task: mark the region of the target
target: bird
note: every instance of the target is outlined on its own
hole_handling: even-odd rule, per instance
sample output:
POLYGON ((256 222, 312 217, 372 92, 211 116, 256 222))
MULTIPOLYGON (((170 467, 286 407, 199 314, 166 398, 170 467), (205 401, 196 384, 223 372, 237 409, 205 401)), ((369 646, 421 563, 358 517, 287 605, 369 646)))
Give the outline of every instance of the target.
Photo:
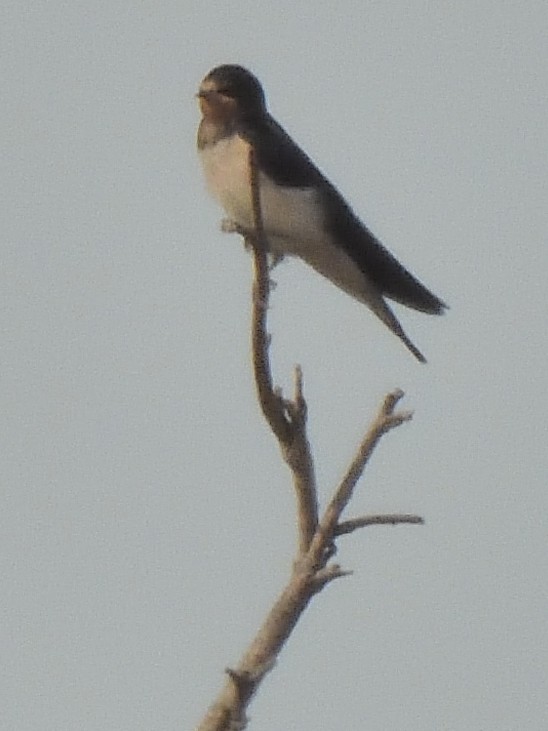
POLYGON ((203 79, 196 94, 202 117, 198 127, 197 146, 208 190, 221 205, 228 217, 223 229, 253 233, 254 219, 250 181, 249 154, 252 147, 257 167, 262 221, 269 254, 275 264, 285 256, 298 257, 342 290, 367 306, 403 343, 419 362, 426 362, 425 357, 406 334, 386 300, 390 300, 427 314, 441 315, 448 306, 427 288, 386 249, 355 213, 342 195, 268 111, 264 89, 254 73, 237 64, 225 64, 213 68, 203 79))

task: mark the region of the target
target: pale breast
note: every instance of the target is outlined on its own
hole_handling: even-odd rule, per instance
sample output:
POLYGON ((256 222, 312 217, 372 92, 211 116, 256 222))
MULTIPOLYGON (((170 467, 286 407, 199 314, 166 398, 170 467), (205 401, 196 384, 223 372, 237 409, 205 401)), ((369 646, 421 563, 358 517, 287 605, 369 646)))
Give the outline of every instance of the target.
MULTIPOLYGON (((277 185, 265 175, 261 173, 260 178, 261 207, 265 232, 279 239, 288 239, 285 253, 302 255, 299 248, 307 243, 312 244, 324 230, 324 218, 316 191, 312 189, 286 188, 277 185)), ((253 228, 253 221, 249 174, 249 144, 237 135, 233 135, 201 150, 200 155, 209 191, 222 205, 228 216, 244 228, 253 228)))
POLYGON ((222 206, 230 218, 244 227, 251 227, 252 223, 248 162, 249 152, 249 144, 237 135, 232 135, 204 148, 200 152, 200 156, 208 189, 213 196, 222 206))
MULTIPOLYGON (((270 251, 274 254, 296 256, 304 260, 318 272, 354 297, 368 304, 372 301, 372 285, 341 246, 336 244, 325 230, 323 210, 317 192, 311 188, 292 188, 280 187, 265 175, 260 174, 261 204, 264 228, 268 239, 270 251)), ((254 225, 252 209, 248 162, 249 156, 249 144, 235 134, 201 149, 200 154, 209 190, 222 206, 229 217, 243 228, 251 230, 254 225)))

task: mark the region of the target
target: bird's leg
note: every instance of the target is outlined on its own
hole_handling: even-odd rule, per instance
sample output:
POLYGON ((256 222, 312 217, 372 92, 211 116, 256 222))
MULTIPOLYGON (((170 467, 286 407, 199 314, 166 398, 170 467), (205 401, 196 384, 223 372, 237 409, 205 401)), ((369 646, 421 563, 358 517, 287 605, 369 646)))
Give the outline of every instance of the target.
POLYGON ((251 231, 243 227, 235 221, 228 218, 224 218, 221 222, 221 231, 224 233, 236 233, 242 236, 244 243, 244 247, 249 250, 250 246, 249 241, 251 236, 253 235, 251 231))
POLYGON ((281 253, 274 253, 268 252, 268 267, 269 273, 273 271, 276 266, 284 260, 284 255, 281 253))
MULTIPOLYGON (((244 238, 244 245, 249 249, 247 242, 249 237, 253 235, 251 231, 243 227, 231 218, 224 218, 221 222, 221 231, 224 233, 236 233, 240 235, 244 238)), ((274 254, 270 252, 267 252, 268 258, 268 264, 269 272, 273 270, 284 258, 283 254, 279 253, 274 254)))
MULTIPOLYGON (((221 231, 224 233, 236 233, 242 236, 244 240, 244 245, 246 249, 250 248, 249 240, 253 233, 246 229, 232 219, 228 218, 224 218, 221 222, 221 231)), ((273 270, 284 258, 283 253, 277 253, 267 252, 268 264, 268 269, 269 275, 273 270)), ((276 286, 276 282, 270 278, 270 285, 273 290, 276 286)))
POLYGON ((229 218, 222 219, 220 228, 223 233, 236 233, 244 237, 248 235, 249 231, 245 229, 241 226, 235 221, 229 218))

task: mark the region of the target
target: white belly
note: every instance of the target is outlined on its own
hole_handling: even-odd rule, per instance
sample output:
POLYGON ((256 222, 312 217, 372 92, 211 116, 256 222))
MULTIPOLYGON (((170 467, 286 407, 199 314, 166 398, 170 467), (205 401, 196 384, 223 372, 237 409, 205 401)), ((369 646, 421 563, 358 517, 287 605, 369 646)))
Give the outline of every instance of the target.
MULTIPOLYGON (((218 142, 213 146, 204 148, 200 154, 209 191, 221 204, 229 217, 245 229, 253 229, 253 220, 248 161, 249 157, 249 144, 236 135, 218 142)), ((265 175, 261 173, 259 179, 261 206, 264 227, 267 235, 287 239, 313 243, 324 231, 324 219, 316 192, 312 189, 282 188, 276 185, 265 175)), ((300 256, 298 251, 286 251, 300 256)))
MULTIPOLYGON (((323 213, 317 193, 314 189, 292 188, 281 188, 261 172, 259 180, 263 223, 271 254, 297 256, 305 261, 324 276, 353 296, 365 302, 369 300, 369 284, 364 275, 341 247, 334 244, 325 230, 323 213)), ((199 151, 209 191, 220 203, 230 219, 244 229, 252 230, 254 226, 249 175, 249 144, 238 136, 231 136, 199 151)))

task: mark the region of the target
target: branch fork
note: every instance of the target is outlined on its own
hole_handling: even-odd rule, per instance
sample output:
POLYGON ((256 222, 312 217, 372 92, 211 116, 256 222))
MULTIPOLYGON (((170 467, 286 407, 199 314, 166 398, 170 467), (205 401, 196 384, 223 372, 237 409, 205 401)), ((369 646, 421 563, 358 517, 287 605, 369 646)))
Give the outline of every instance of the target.
POLYGON ((196 731, 234 731, 247 727, 246 709, 266 674, 272 669, 279 653, 311 599, 333 580, 352 574, 336 563, 329 563, 337 550, 336 539, 370 525, 423 524, 421 516, 405 514, 372 515, 340 520, 351 499, 358 482, 375 448, 382 437, 393 429, 411 420, 412 412, 397 408, 404 394, 399 388, 387 394, 358 447, 356 453, 320 518, 313 458, 306 430, 307 412, 301 367, 295 367, 293 398, 284 399, 280 390, 274 388, 269 357, 270 338, 267 332, 267 316, 270 288, 267 244, 262 216, 257 163, 254 150, 250 147, 249 158, 250 187, 255 231, 243 231, 233 223, 223 225, 224 229, 240 233, 253 256, 252 334, 252 356, 257 396, 263 414, 280 446, 281 453, 291 472, 297 504, 298 548, 290 580, 274 604, 255 637, 235 668, 227 669, 228 680, 196 731))

